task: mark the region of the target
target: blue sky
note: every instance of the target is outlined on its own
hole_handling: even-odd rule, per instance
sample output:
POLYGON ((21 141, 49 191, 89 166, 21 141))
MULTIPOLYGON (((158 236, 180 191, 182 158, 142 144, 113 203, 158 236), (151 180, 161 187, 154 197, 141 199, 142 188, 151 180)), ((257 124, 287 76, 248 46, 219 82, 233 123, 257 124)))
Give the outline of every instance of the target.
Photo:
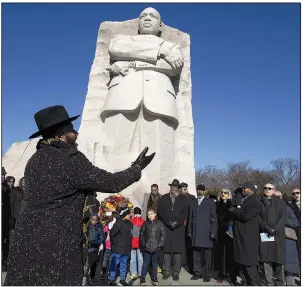
MULTIPOLYGON (((138 17, 139 13, 147 6, 152 6, 159 11, 164 22, 191 35, 191 64, 193 91, 193 115, 195 127, 195 168, 211 164, 222 168, 229 162, 251 160, 252 166, 262 168, 267 167, 270 161, 282 157, 300 157, 300 4, 147 4, 2 4, 2 153, 6 152, 13 142, 28 140, 28 136, 37 130, 33 117, 35 112, 50 105, 61 104, 66 107, 70 115, 81 114, 84 105, 90 69, 94 58, 98 28, 102 21, 122 21, 138 17)), ((77 120, 76 127, 81 123, 77 120)))

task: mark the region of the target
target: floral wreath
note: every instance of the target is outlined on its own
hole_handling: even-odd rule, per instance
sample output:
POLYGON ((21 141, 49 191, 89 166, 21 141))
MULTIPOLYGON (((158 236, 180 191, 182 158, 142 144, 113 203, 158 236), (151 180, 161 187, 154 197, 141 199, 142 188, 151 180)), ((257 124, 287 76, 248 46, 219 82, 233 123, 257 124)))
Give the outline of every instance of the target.
POLYGON ((103 225, 106 223, 107 216, 106 215, 107 212, 111 212, 115 211, 120 212, 118 211, 122 208, 126 208, 132 209, 133 205, 130 200, 126 197, 120 194, 113 194, 108 197, 102 201, 100 207, 99 212, 100 220, 103 225))

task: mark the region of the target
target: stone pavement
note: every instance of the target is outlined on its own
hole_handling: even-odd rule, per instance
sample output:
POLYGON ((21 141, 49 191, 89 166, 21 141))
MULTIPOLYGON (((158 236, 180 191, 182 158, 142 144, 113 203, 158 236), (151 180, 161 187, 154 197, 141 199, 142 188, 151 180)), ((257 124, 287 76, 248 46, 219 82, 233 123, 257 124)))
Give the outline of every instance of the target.
MULTIPOLYGON (((216 283, 216 279, 211 279, 211 282, 207 283, 205 283, 201 280, 194 281, 190 280, 191 275, 190 277, 189 273, 182 269, 180 275, 180 279, 178 282, 174 282, 171 278, 167 280, 162 280, 162 275, 158 274, 159 285, 162 286, 173 286, 177 285, 188 286, 204 286, 202 285, 209 286, 219 286, 223 285, 228 287, 229 283, 224 281, 223 283, 216 283)), ((91 286, 108 286, 108 282, 106 280, 104 281, 102 280, 96 284, 91 284, 91 286)), ((5 280, 6 274, 6 272, 2 272, 1 283, 2 287, 3 285, 5 280)), ((139 279, 135 280, 137 281, 131 282, 129 281, 131 286, 139 286, 139 279)), ((296 277, 295 276, 295 281, 298 286, 302 285, 301 284, 300 278, 296 277)), ((146 281, 146 285, 151 285, 150 281, 149 276, 147 276, 146 281)), ((126 279, 130 281, 130 276, 126 279)), ((216 278, 216 276, 213 277, 216 278)))
MULTIPOLYGON (((210 282, 209 283, 205 282, 202 281, 202 279, 194 281, 189 279, 192 277, 186 270, 182 268, 181 271, 179 278, 179 281, 173 281, 172 277, 171 277, 167 280, 162 280, 162 275, 158 273, 158 277, 159 285, 162 286, 173 286, 177 285, 200 286, 206 285, 207 286, 213 286, 218 285, 216 286, 226 285, 226 286, 230 285, 229 283, 225 281, 222 283, 216 283, 216 280, 212 278, 210 282)), ((151 281, 149 275, 146 278, 146 285, 151 285, 151 281)), ((140 279, 138 279, 131 285, 136 286, 140 285, 139 280, 140 279)), ((216 278, 218 277, 214 276, 212 277, 216 278)))
MULTIPOLYGON (((194 281, 190 280, 191 275, 183 269, 182 268, 180 275, 180 280, 176 282, 171 279, 173 278, 171 278, 167 280, 162 280, 162 275, 158 274, 159 285, 162 286, 171 286, 180 285, 197 286, 201 286, 205 285, 209 286, 222 285, 230 285, 226 282, 221 283, 223 284, 216 283, 216 279, 211 279, 211 282, 207 283, 205 283, 201 280, 194 281)), ((103 280, 101 280, 101 281, 95 284, 91 284, 91 286, 108 286, 108 282, 103 280)), ((133 282, 131 282, 129 277, 128 275, 127 280, 131 284, 129 285, 135 286, 139 286, 140 284, 139 279, 138 279, 133 282)), ((1 285, 3 285, 5 280, 6 272, 2 272, 1 285)), ((146 285, 151 285, 149 274, 146 279, 146 285)))
MULTIPOLYGON (((181 271, 179 281, 173 281, 172 277, 171 277, 167 280, 162 280, 162 274, 159 273, 158 276, 159 285, 162 286, 174 286, 178 285, 186 286, 184 285, 193 286, 215 286, 215 285, 219 286, 224 285, 222 286, 227 286, 231 285, 229 283, 225 281, 222 283, 216 283, 215 279, 210 279, 212 280, 208 283, 204 282, 201 280, 203 279, 194 281, 190 280, 191 276, 186 270, 182 268, 181 271)), ((127 282, 128 282, 130 286, 138 286, 140 285, 140 281, 141 280, 137 279, 134 281, 131 280, 129 274, 127 277, 127 282)), ((89 284, 92 286, 108 286, 108 281, 106 280, 102 280, 100 281, 95 283, 89 284)), ((152 285, 151 282, 149 275, 147 275, 146 280, 146 286, 148 285, 152 285)), ((212 277, 216 278, 216 273, 215 276, 212 277)), ((117 279, 118 283, 119 279, 117 279)))

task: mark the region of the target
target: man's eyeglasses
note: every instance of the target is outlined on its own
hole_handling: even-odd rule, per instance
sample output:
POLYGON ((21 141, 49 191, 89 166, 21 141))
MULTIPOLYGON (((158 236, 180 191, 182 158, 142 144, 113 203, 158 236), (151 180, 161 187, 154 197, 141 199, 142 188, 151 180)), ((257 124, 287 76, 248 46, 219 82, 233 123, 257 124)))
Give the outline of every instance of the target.
POLYGON ((229 192, 223 191, 221 191, 221 194, 229 194, 229 192))
POLYGON ((273 188, 269 187, 264 187, 264 190, 273 190, 273 188))
POLYGON ((301 193, 299 192, 293 192, 292 195, 299 195, 301 193))

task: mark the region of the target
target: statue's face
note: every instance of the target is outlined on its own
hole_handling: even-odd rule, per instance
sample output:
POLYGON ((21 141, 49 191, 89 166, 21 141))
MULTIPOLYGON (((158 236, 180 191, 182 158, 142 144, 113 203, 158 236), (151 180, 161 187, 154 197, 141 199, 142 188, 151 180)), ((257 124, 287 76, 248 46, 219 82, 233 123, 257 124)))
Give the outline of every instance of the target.
POLYGON ((153 8, 147 8, 141 12, 139 19, 139 33, 142 34, 158 35, 160 30, 161 20, 160 13, 159 15, 158 11, 153 8))

